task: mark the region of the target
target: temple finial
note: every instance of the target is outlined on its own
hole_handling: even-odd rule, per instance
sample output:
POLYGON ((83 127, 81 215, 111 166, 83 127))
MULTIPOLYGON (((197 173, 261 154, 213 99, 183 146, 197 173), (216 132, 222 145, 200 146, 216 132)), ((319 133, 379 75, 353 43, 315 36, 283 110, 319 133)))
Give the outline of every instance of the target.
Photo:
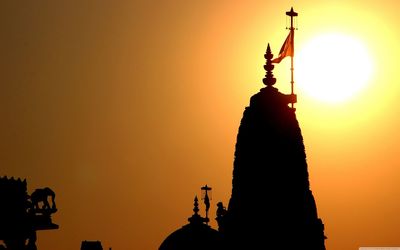
POLYGON ((195 196, 194 201, 194 206, 193 210, 195 215, 197 215, 199 211, 198 204, 199 206, 198 201, 198 200, 197 196, 195 196))
POLYGON ((266 69, 266 74, 264 80, 263 78, 263 83, 268 87, 272 87, 276 82, 276 78, 274 78, 272 71, 274 68, 274 66, 271 61, 273 57, 273 55, 271 51, 269 43, 268 42, 267 50, 264 56, 265 60, 266 58, 266 63, 264 66, 265 71, 266 69))
POLYGON ((204 218, 202 217, 198 214, 199 210, 199 205, 197 196, 195 196, 194 201, 194 206, 193 210, 194 214, 189 218, 188 217, 188 221, 193 225, 194 224, 199 224, 208 223, 209 221, 209 219, 208 218, 204 218))

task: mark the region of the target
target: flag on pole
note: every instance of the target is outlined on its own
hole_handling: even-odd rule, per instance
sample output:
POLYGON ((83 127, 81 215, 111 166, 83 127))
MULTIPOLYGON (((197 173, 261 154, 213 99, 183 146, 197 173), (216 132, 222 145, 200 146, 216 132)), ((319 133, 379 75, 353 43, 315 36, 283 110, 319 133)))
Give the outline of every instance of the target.
POLYGON ((282 59, 283 59, 288 56, 294 56, 294 31, 295 30, 291 29, 283 45, 282 46, 278 57, 272 60, 272 63, 280 63, 282 59))

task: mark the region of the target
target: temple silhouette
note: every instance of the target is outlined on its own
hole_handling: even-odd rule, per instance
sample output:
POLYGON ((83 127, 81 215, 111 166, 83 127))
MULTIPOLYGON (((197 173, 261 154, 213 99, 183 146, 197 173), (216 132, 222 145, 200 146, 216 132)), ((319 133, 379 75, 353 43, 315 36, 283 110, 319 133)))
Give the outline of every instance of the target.
POLYGON ((293 92, 293 38, 294 34, 293 19, 298 14, 292 10, 286 13, 291 19, 290 33, 283 46, 277 59, 272 60, 273 56, 269 44, 265 55, 266 63, 264 67, 266 74, 263 82, 266 86, 250 98, 250 105, 245 108, 238 132, 234 157, 232 188, 232 193, 227 209, 220 201, 217 205, 217 214, 218 230, 212 229, 208 224, 208 215, 204 218, 198 214, 197 197, 195 200, 194 215, 189 218, 189 223, 168 236, 160 246, 159 250, 187 250, 208 249, 245 250, 249 249, 320 250, 325 250, 325 244, 324 225, 318 215, 315 201, 310 188, 306 157, 302 134, 296 116, 294 105, 297 101, 297 97, 293 92), (285 56, 291 56, 292 62, 292 93, 287 95, 280 92, 273 85, 277 82, 273 75, 274 63, 279 63, 285 56))

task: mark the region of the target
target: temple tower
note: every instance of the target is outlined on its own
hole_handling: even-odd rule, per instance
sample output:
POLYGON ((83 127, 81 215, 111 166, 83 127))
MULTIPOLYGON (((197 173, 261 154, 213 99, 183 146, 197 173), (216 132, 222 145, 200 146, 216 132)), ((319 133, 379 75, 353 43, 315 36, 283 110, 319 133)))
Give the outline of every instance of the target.
POLYGON ((208 209, 210 205, 206 190, 212 190, 207 185, 201 189, 205 191, 204 201, 206 206, 206 219, 198 215, 197 198, 195 202, 195 214, 191 217, 189 224, 171 234, 160 246, 160 250, 179 249, 191 250, 204 249, 239 250, 266 250, 273 249, 292 250, 296 249, 305 250, 325 250, 324 224, 318 216, 315 200, 310 189, 308 169, 302 135, 296 116, 294 105, 297 101, 297 97, 294 93, 293 61, 294 51, 294 35, 293 18, 299 15, 292 9, 285 14, 290 17, 290 32, 281 49, 278 57, 272 60, 273 56, 269 44, 265 55, 266 63, 264 67, 266 74, 263 82, 266 86, 258 93, 251 97, 249 106, 245 108, 238 132, 234 158, 232 192, 227 210, 221 202, 217 203, 217 213, 218 231, 212 230, 208 225, 208 209), (287 56, 291 56, 291 93, 288 95, 281 93, 274 87, 276 80, 273 74, 274 63, 278 63, 287 56))
POLYGON ((281 93, 273 86, 276 81, 272 72, 274 65, 270 62, 273 56, 269 46, 265 55, 266 63, 264 67, 266 71, 266 76, 263 81, 266 86, 258 93, 251 97, 249 106, 245 109, 238 132, 235 152, 231 198, 225 215, 219 219, 219 226, 230 249, 285 249, 324 250, 324 227, 322 221, 318 218, 316 206, 313 195, 310 189, 305 150, 301 132, 294 108, 289 106, 297 101, 294 94, 286 95, 281 93))

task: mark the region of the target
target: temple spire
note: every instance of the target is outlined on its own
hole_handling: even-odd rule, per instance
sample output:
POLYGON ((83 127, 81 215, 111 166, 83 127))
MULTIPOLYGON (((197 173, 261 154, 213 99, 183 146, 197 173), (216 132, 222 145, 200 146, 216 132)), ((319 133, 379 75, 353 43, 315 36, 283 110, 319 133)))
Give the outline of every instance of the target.
POLYGON ((198 205, 199 207, 198 200, 197 196, 195 196, 194 201, 194 208, 193 209, 194 215, 197 215, 199 211, 198 205))
POLYGON ((272 87, 276 82, 276 78, 274 78, 272 71, 274 69, 274 65, 272 63, 273 54, 272 54, 269 43, 268 42, 267 50, 265 54, 264 55, 265 60, 266 58, 266 63, 264 66, 265 71, 266 69, 266 74, 264 80, 263 78, 263 83, 268 87, 272 87))

